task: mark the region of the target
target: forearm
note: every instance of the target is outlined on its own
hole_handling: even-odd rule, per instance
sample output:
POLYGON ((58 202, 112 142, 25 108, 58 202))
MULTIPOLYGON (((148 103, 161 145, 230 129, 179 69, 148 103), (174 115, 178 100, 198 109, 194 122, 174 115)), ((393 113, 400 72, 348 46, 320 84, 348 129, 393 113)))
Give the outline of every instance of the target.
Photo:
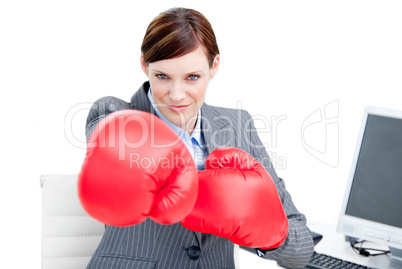
POLYGON ((289 223, 289 230, 287 238, 283 244, 278 248, 271 251, 267 251, 263 258, 276 260, 278 263, 280 265, 287 268, 300 268, 305 266, 308 262, 313 252, 313 247, 314 247, 311 234, 309 230, 305 224, 305 220, 298 218, 294 218, 292 217, 288 219, 289 223))
POLYGON ((289 268, 299 268, 303 267, 307 264, 313 253, 314 246, 311 234, 306 224, 306 219, 304 215, 298 211, 294 204, 290 195, 286 190, 284 181, 276 175, 275 171, 271 171, 275 183, 282 202, 283 208, 286 213, 288 220, 288 234, 286 239, 280 247, 274 250, 267 251, 264 258, 276 260, 280 265, 289 268))
MULTIPOLYGON (((289 230, 288 235, 284 243, 279 247, 275 249, 269 250, 264 250, 260 249, 260 254, 265 254, 263 258, 277 261, 279 265, 280 265, 286 268, 303 268, 308 262, 313 252, 313 243, 311 235, 309 230, 303 223, 304 221, 299 219, 289 218, 289 230)), ((257 253, 257 250, 249 247, 242 246, 240 247, 252 252, 257 253)))

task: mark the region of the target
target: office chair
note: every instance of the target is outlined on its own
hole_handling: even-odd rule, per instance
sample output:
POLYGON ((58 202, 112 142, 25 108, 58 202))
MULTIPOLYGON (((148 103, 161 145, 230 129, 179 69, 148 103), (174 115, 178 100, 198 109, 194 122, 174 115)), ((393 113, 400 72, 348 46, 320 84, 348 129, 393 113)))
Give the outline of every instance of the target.
POLYGON ((42 269, 84 269, 89 262, 103 235, 105 229, 105 225, 88 216, 81 206, 77 193, 77 175, 41 175, 42 199, 42 269))

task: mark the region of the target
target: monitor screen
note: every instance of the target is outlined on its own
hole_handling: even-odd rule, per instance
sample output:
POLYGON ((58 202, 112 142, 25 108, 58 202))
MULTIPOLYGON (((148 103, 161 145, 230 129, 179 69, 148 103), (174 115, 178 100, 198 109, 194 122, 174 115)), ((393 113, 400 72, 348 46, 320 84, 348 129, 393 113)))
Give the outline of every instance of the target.
POLYGON ((393 110, 375 107, 366 107, 358 139, 340 216, 338 223, 338 232, 353 237, 387 245, 391 250, 392 254, 382 258, 380 268, 402 268, 400 263, 393 265, 402 255, 402 111, 393 110))
POLYGON ((402 228, 402 119, 393 118, 369 114, 367 120, 356 166, 345 214, 402 228))

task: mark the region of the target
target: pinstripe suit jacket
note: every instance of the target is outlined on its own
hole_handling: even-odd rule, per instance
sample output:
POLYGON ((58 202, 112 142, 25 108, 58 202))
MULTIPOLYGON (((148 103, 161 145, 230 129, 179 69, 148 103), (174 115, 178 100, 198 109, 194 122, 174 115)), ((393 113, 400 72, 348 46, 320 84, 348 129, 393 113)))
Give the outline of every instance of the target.
MULTIPOLYGON (((199 268, 211 269, 234 268, 233 244, 227 239, 208 234, 196 233, 186 229, 179 223, 171 225, 160 225, 148 219, 141 224, 127 227, 117 227, 107 226, 102 240, 86 269, 102 269, 111 268, 115 269, 152 268, 164 269, 199 268), (199 247, 200 255, 190 255, 191 247, 199 247)), ((304 215, 298 212, 285 188, 283 180, 278 177, 254 127, 252 119, 249 113, 243 110, 213 107, 204 103, 201 109, 202 113, 201 126, 207 148, 208 154, 215 149, 224 146, 230 146, 242 149, 262 163, 270 174, 275 183, 289 221, 289 231, 286 241, 278 248, 267 252, 264 258, 277 260, 280 265, 291 268, 302 267, 308 262, 313 250, 313 244, 310 232, 306 226, 306 221, 304 215)), ((105 97, 98 100, 93 104, 88 116, 86 134, 88 138, 99 121, 107 115, 115 111, 125 109, 136 109, 155 114, 146 95, 149 88, 149 82, 145 82, 133 96, 130 103, 113 97, 105 97)))

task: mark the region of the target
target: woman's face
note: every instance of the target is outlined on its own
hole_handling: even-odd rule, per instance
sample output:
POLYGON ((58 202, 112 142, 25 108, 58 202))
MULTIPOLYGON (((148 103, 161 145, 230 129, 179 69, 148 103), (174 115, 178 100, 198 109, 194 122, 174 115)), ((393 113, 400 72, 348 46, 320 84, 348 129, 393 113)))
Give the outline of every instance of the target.
POLYGON ((151 87, 153 99, 158 109, 167 120, 191 134, 196 123, 198 112, 204 101, 209 80, 216 74, 219 66, 219 55, 215 55, 214 63, 210 69, 207 57, 201 45, 197 49, 181 57, 154 62, 147 65, 143 62, 143 58, 141 55, 141 65, 143 70, 149 79, 151 87))

